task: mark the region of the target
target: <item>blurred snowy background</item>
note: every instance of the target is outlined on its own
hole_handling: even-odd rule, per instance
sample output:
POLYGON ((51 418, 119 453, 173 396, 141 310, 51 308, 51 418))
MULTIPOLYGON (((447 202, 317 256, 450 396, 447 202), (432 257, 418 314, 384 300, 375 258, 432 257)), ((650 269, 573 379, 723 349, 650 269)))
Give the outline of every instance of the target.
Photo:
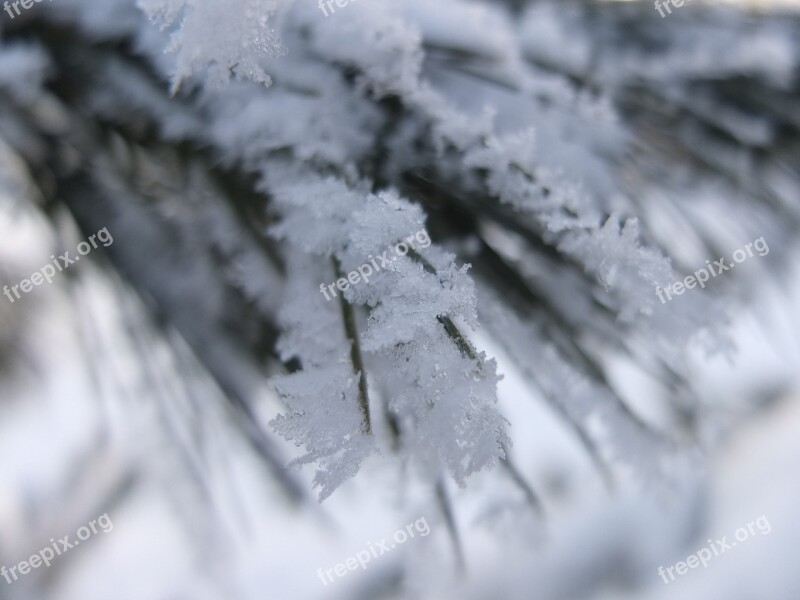
MULTIPOLYGON (((393 599, 654 599, 797 600, 800 596, 800 475, 800 264, 800 18, 791 2, 689 3, 662 20, 650 3, 358 0, 326 18, 313 1, 265 1, 52 0, 0 25, 0 285, 15 285, 104 226, 115 240, 12 304, 0 296, 0 562, 9 568, 107 512, 115 527, 11 583, 0 577, 0 600, 393 599), (318 294, 318 284, 335 280, 329 257, 346 272, 400 230, 411 234, 424 221, 436 245, 423 258, 348 296, 352 322, 318 294), (357 439, 360 414, 291 409, 304 392, 320 402, 340 384, 324 370, 352 355, 326 328, 340 319, 361 331, 376 449, 357 439), (771 250, 662 306, 654 291, 761 236, 771 250), (666 585, 657 573, 764 515, 772 528, 666 585), (432 530, 324 586, 318 574, 422 517, 432 530), (403 381, 415 383, 428 404, 468 401, 476 412, 423 424, 403 381), (317 467, 284 468, 304 453, 269 424, 289 413, 318 420, 298 432, 317 467), (275 383, 309 372, 292 398, 275 393, 275 383), (452 432, 469 424, 482 434, 474 447, 452 432), (490 356, 502 377, 495 391, 490 356), (318 481, 331 496, 318 503, 318 481), (456 269, 472 263, 467 280, 456 269)), ((340 394, 356 400, 355 377, 340 394)))

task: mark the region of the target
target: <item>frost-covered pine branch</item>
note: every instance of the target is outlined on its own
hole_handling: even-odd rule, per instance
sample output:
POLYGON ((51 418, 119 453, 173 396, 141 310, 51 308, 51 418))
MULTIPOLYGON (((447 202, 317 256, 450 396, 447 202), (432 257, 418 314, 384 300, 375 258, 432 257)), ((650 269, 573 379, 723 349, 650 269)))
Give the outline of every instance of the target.
POLYGON ((711 224, 722 197, 742 187, 739 203, 753 220, 718 219, 745 239, 764 234, 787 238, 796 216, 797 166, 791 134, 799 126, 790 95, 796 90, 797 41, 783 24, 766 18, 757 32, 706 19, 654 34, 649 20, 637 19, 639 36, 615 45, 635 8, 512 2, 498 3, 370 0, 325 19, 312 2, 113 0, 103 6, 115 26, 97 19, 81 0, 63 0, 31 25, 12 25, 0 78, 6 112, 0 133, 34 168, 56 172, 57 185, 48 202, 63 202, 84 227, 102 217, 122 231, 112 262, 188 342, 248 423, 248 434, 271 464, 282 461, 257 413, 254 390, 267 379, 284 404, 271 430, 303 448, 294 464, 314 463, 321 499, 328 496, 371 457, 396 451, 433 487, 448 473, 458 482, 505 459, 516 432, 497 403, 497 363, 476 345, 476 331, 490 335, 550 403, 609 479, 625 465, 641 480, 658 471, 681 439, 698 440, 705 432, 683 359, 687 346, 701 340, 709 350, 726 350, 723 313, 712 294, 695 294, 663 306, 653 291, 677 279, 678 268, 701 263, 732 237, 711 224), (676 393, 660 398, 667 423, 649 423, 609 376, 607 354, 623 357, 676 393), (433 241, 329 301, 318 291, 424 228, 433 241), (757 60, 745 51, 726 52, 724 68, 707 57, 744 35, 776 60, 757 60), (699 140, 732 158, 723 162, 710 153, 673 180, 666 161, 682 164, 681 151, 697 157, 699 140), (748 95, 751 111, 732 104, 711 112, 703 98, 722 102, 745 79, 760 83, 748 95), (675 226, 694 231, 694 248, 675 248, 669 241, 675 226), (694 126, 653 134, 651 122, 672 123, 678 113, 694 126), (658 51, 644 51, 649 34, 660 38, 658 51), (570 33, 569 54, 552 52, 570 33), (740 180, 730 166, 738 159, 746 165, 740 180), (773 153, 770 170, 760 170, 766 150, 773 153), (42 152, 39 146, 55 139, 58 152, 42 152), (597 37, 605 53, 590 52, 597 37), (681 102, 687 89, 698 102, 681 102))

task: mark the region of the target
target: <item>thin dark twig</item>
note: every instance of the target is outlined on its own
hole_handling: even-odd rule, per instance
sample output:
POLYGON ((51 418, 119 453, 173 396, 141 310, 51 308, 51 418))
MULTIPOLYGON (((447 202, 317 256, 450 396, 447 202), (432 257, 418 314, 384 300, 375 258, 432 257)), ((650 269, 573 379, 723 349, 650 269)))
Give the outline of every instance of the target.
MULTIPOLYGON (((369 404, 369 400, 366 377, 366 372, 361 351, 359 338, 353 308, 342 296, 339 297, 342 313, 343 323, 346 335, 351 343, 351 359, 354 370, 359 375, 359 402, 362 413, 364 417, 364 430, 367 435, 372 433, 369 404)), ((334 256, 333 263, 337 280, 343 277, 339 261, 334 256)))
POLYGON ((445 484, 443 479, 439 479, 435 487, 437 499, 453 544, 459 570, 465 571, 465 561, 461 542, 453 511, 447 492, 445 484))

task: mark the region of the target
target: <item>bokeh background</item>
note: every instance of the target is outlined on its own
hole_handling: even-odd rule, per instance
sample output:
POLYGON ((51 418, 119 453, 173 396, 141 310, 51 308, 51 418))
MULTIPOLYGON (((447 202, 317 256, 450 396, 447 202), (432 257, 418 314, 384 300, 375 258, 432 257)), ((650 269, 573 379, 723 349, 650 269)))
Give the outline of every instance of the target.
MULTIPOLYGON (((0 17, 0 284, 15 284, 106 225, 115 240, 13 304, 0 297, 0 563, 10 567, 106 513, 115 526, 10 584, 0 578, 0 600, 119 600, 460 598, 797 600, 800 596, 800 475, 800 317, 797 225, 800 212, 800 4, 789 0, 687 4, 662 21, 649 2, 589 3, 508 2, 520 16, 520 40, 532 61, 565 84, 600 95, 623 124, 631 147, 615 164, 615 175, 633 200, 611 199, 616 208, 635 211, 685 274, 763 235, 771 251, 714 280, 709 287, 735 351, 709 354, 698 344, 685 348, 686 372, 680 388, 669 389, 622 353, 604 352, 603 368, 631 406, 656 422, 664 417, 653 398, 666 393, 689 399, 699 435, 681 449, 675 467, 644 480, 621 471, 612 487, 541 392, 531 385, 517 355, 490 331, 476 330, 471 340, 498 361, 500 410, 511 425, 513 470, 536 490, 535 500, 494 472, 478 473, 462 489, 451 482, 435 491, 408 475, 405 465, 374 459, 321 505, 312 490, 313 470, 283 470, 298 449, 274 435, 254 435, 283 409, 266 382, 276 367, 254 374, 223 347, 201 352, 207 338, 185 332, 221 299, 215 279, 193 250, 225 220, 194 201, 211 184, 180 160, 186 150, 179 142, 135 143, 102 129, 106 115, 148 138, 134 84, 108 95, 75 92, 91 69, 90 52, 137 55, 130 31, 159 35, 131 2, 52 0, 14 21, 0 17), (132 166, 159 202, 162 227, 137 237, 140 213, 124 211, 126 191, 112 180, 92 188, 74 174, 107 160, 132 166), (431 527, 431 535, 413 539, 325 587, 319 573, 422 517, 431 527), (772 528, 666 585, 657 573, 764 515, 772 528), (103 140, 91 162, 80 151, 83 135, 103 140), (228 400, 240 393, 252 401, 245 410, 228 400), (95 196, 114 197, 112 206, 96 200, 95 196), (97 131, 83 126, 97 118, 97 131)), ((232 336, 258 356, 260 342, 270 336, 230 303, 232 336)), ((480 95, 464 81, 442 83, 478 109, 480 95)), ((318 11, 314 3, 298 0, 292 10, 318 11)), ((192 114, 175 129, 200 127, 192 114)), ((161 101, 171 102, 165 77, 161 101)))

